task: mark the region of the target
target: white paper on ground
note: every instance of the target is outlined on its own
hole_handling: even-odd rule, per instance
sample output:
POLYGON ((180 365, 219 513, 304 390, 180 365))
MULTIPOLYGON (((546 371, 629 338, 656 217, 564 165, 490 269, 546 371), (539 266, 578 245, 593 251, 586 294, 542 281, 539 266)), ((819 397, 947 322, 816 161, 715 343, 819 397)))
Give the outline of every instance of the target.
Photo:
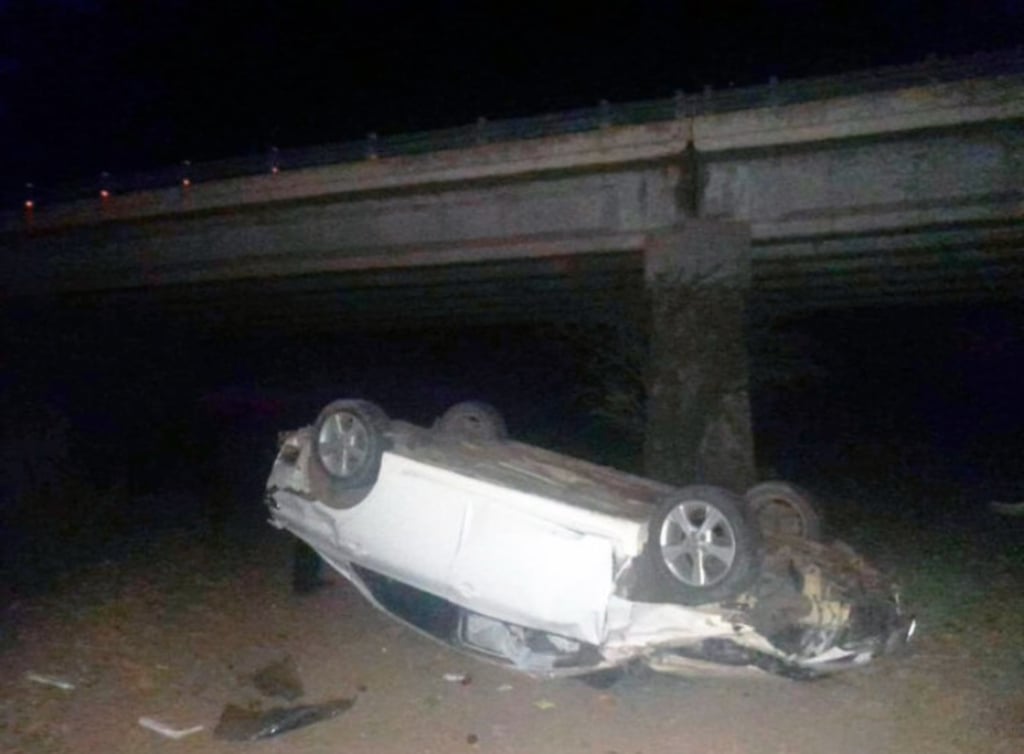
POLYGON ((162 722, 150 717, 139 717, 138 724, 145 728, 168 738, 177 740, 201 731, 205 728, 201 725, 194 726, 187 728, 174 728, 162 722))

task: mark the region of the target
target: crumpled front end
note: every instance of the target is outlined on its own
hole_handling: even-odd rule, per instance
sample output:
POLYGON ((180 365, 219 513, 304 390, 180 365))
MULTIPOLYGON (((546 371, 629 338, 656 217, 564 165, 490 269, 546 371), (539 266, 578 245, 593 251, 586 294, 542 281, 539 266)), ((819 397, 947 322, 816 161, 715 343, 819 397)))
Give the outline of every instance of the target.
POLYGON ((880 573, 843 543, 822 544, 795 537, 770 537, 760 579, 748 592, 740 596, 733 604, 718 606, 722 617, 729 616, 737 629, 734 636, 718 635, 698 642, 660 648, 649 657, 649 664, 661 671, 691 673, 703 662, 736 667, 753 667, 796 678, 810 677, 863 665, 876 657, 899 650, 913 637, 915 621, 904 613, 897 590, 880 573))
POLYGON ((894 650, 906 643, 914 631, 915 622, 903 613, 898 590, 878 571, 842 542, 825 544, 794 538, 776 541, 766 557, 765 578, 751 608, 753 623, 772 643, 804 667, 822 670, 865 663, 874 657, 894 650), (782 625, 776 616, 781 611, 785 616, 787 625, 782 625))

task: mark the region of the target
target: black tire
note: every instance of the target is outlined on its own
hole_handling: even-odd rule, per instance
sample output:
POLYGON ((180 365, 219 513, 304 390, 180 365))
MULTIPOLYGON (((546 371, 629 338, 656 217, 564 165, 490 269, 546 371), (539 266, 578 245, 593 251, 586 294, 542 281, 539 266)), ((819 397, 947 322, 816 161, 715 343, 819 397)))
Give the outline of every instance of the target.
POLYGON ((489 404, 477 401, 465 401, 452 406, 438 419, 435 425, 436 429, 442 433, 461 439, 490 442, 507 440, 508 436, 506 424, 500 412, 489 404))
POLYGON ((796 536, 819 542, 822 538, 822 519, 813 496, 805 490, 794 484, 783 481, 767 481, 756 485, 746 492, 745 497, 753 518, 757 521, 763 533, 773 535, 796 536))
MULTIPOLYGON (((330 498, 335 493, 369 488, 376 482, 386 441, 384 435, 391 423, 384 411, 371 402, 359 400, 338 400, 323 408, 315 425, 312 439, 311 476, 321 495, 330 498)), ((330 504, 333 500, 323 500, 330 504)))
POLYGON ((710 486, 696 485, 681 489, 664 503, 649 523, 649 534, 645 554, 653 580, 651 592, 655 599, 687 605, 698 605, 729 600, 748 588, 758 576, 761 556, 759 528, 748 517, 744 500, 726 490, 710 486))

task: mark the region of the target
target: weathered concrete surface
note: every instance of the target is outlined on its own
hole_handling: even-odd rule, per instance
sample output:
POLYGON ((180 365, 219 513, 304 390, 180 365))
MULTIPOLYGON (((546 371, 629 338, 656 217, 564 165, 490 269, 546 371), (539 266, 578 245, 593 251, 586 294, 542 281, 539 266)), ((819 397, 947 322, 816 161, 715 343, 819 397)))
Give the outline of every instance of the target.
POLYGON ((641 247, 645 229, 672 222, 675 216, 672 194, 679 170, 666 165, 620 176, 606 174, 565 176, 509 185, 452 187, 397 196, 338 199, 326 203, 240 207, 229 212, 171 215, 136 223, 93 224, 17 237, 17 252, 23 263, 11 267, 5 285, 10 290, 57 287, 68 291, 258 277, 292 277, 312 273, 427 266, 621 250, 641 247))
POLYGON ((925 293, 937 293, 965 279, 981 290, 976 262, 1019 276, 1012 257, 1024 244, 1021 207, 1024 193, 1024 72, 846 96, 841 93, 815 102, 700 115, 637 126, 610 127, 589 132, 248 177, 37 208, 28 224, 20 211, 0 217, 0 279, 7 294, 40 289, 91 290, 119 287, 454 263, 542 254, 585 254, 600 250, 642 247, 644 235, 698 216, 750 222, 756 287, 813 291, 816 274, 854 293, 914 298, 914 272, 926 256, 925 293), (855 266, 867 259, 871 270, 894 268, 910 277, 898 287, 860 274, 855 266), (961 274, 951 279, 935 272, 954 257, 961 274), (913 264, 899 241, 913 233, 913 264))
POLYGON ((739 223, 695 221, 653 238, 647 254, 647 270, 653 305, 648 387, 648 428, 645 440, 645 464, 648 475, 673 484, 705 482, 743 491, 755 481, 754 448, 750 408, 748 357, 744 339, 745 299, 749 286, 750 242, 747 226, 739 223))

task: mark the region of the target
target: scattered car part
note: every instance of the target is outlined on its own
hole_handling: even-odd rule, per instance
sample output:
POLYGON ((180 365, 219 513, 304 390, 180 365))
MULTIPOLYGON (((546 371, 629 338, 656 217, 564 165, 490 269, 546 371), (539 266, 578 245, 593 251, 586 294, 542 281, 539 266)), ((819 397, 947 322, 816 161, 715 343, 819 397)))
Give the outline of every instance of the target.
POLYGON ((279 660, 268 664, 251 675, 249 679, 257 690, 265 696, 278 698, 288 701, 294 701, 303 695, 303 685, 294 661, 290 656, 285 656, 279 660))
POLYGON ((166 738, 174 740, 178 740, 202 731, 205 729, 203 725, 199 725, 183 728, 176 728, 154 718, 144 716, 138 719, 138 724, 142 727, 152 731, 166 738))
POLYGON ((55 676, 41 674, 30 671, 25 674, 26 679, 32 682, 57 688, 66 691, 75 690, 75 684, 71 682, 55 676))
POLYGON ((214 731, 214 736, 222 740, 237 741, 254 741, 272 737, 325 720, 331 719, 350 709, 355 703, 355 699, 343 698, 318 704, 302 705, 291 707, 277 707, 263 711, 250 709, 231 704, 225 706, 217 726, 214 731))
POLYGON ((1000 515, 1015 516, 1024 516, 1024 501, 1013 503, 1008 503, 993 501, 990 504, 990 509, 994 512, 1000 515))

